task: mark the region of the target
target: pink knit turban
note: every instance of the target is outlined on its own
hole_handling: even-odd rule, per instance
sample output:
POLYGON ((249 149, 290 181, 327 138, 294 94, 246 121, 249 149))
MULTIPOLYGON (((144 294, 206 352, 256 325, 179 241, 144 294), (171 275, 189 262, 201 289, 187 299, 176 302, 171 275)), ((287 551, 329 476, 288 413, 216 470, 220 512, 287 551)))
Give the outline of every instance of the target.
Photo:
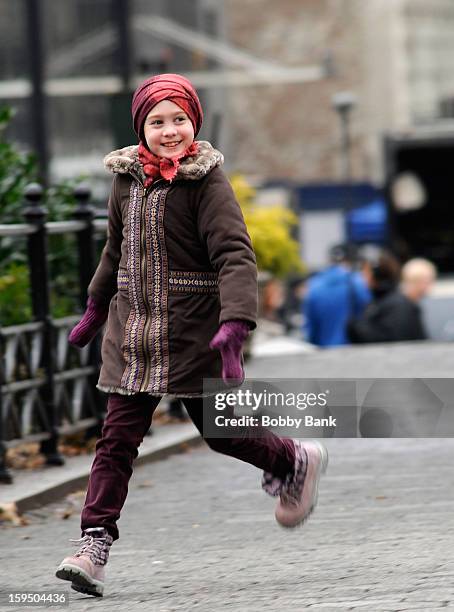
POLYGON ((200 130, 203 119, 203 111, 197 93, 190 81, 178 74, 162 74, 151 77, 140 84, 133 95, 132 108, 133 127, 140 140, 145 144, 144 129, 144 123, 147 116, 151 109, 157 104, 163 100, 170 100, 176 104, 185 111, 191 121, 194 128, 194 135, 196 136, 200 130))

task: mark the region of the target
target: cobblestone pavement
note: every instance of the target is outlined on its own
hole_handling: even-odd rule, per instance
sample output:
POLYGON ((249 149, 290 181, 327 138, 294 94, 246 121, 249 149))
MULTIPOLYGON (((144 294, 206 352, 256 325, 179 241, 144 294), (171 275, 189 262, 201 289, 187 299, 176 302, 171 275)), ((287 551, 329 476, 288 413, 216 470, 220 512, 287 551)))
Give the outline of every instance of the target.
MULTIPOLYGON (((318 510, 301 530, 285 531, 273 521, 274 502, 260 488, 260 472, 251 466, 214 453, 204 446, 136 470, 120 524, 121 538, 112 548, 104 599, 93 599, 71 591, 68 584, 54 578, 55 567, 72 548, 67 538, 79 538, 78 523, 82 495, 71 497, 74 512, 64 521, 61 516, 69 514, 69 499, 28 514, 30 525, 20 528, 6 527, 0 528, 0 591, 64 591, 70 593, 69 610, 103 610, 167 612, 179 610, 205 612, 270 610, 274 612, 331 610, 404 611, 454 609, 454 522, 452 509, 454 500, 453 440, 424 439, 408 440, 327 439, 331 463, 321 485, 318 510)), ((26 609, 1 606, 1 610, 26 609)))

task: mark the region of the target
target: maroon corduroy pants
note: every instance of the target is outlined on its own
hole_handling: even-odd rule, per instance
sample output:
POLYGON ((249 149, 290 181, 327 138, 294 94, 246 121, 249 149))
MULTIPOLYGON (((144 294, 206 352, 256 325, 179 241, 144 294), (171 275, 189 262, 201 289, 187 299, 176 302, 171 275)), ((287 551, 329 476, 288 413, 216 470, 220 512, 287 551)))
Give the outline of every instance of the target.
MULTIPOLYGON (((129 480, 132 474, 132 464, 138 453, 138 449, 151 424, 153 414, 161 398, 142 393, 130 396, 123 396, 119 394, 111 394, 108 399, 107 412, 101 436, 96 445, 96 454, 91 470, 86 498, 81 518, 82 531, 90 527, 104 526, 116 541, 120 535, 116 524, 127 496, 129 480)), ((266 430, 262 430, 259 436, 256 427, 244 427, 241 431, 242 437, 228 438, 204 438, 212 450, 240 459, 274 475, 283 478, 293 470, 295 456, 293 442, 289 439, 281 438, 266 430)), ((194 424, 202 435, 203 429, 203 398, 181 398, 194 424)))

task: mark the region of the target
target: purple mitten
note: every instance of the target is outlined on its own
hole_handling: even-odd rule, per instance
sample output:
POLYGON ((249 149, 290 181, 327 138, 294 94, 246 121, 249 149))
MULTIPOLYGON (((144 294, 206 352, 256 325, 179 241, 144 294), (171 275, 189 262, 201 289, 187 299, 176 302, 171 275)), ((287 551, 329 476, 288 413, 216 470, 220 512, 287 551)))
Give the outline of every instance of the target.
POLYGON ((81 320, 71 331, 68 338, 69 343, 78 347, 81 348, 88 344, 95 336, 106 321, 108 314, 108 307, 107 307, 96 302, 93 298, 89 297, 87 303, 87 308, 81 320))
POLYGON ((249 327, 247 323, 243 321, 232 320, 222 323, 218 331, 211 341, 209 345, 211 349, 215 349, 220 350, 223 364, 222 373, 222 378, 226 384, 241 384, 243 380, 244 375, 241 362, 241 352, 242 346, 248 335, 249 331, 249 327))

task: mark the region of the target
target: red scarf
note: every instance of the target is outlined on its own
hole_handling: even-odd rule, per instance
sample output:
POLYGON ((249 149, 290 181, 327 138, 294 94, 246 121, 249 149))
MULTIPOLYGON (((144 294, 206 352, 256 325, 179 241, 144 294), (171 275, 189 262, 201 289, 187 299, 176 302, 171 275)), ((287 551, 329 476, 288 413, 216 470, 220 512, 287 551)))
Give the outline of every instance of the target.
POLYGON ((194 141, 182 154, 169 159, 156 156, 151 152, 140 141, 138 152, 139 156, 139 160, 142 165, 146 178, 144 184, 147 189, 157 178, 163 178, 171 182, 175 177, 180 165, 180 161, 198 152, 198 143, 194 141))

